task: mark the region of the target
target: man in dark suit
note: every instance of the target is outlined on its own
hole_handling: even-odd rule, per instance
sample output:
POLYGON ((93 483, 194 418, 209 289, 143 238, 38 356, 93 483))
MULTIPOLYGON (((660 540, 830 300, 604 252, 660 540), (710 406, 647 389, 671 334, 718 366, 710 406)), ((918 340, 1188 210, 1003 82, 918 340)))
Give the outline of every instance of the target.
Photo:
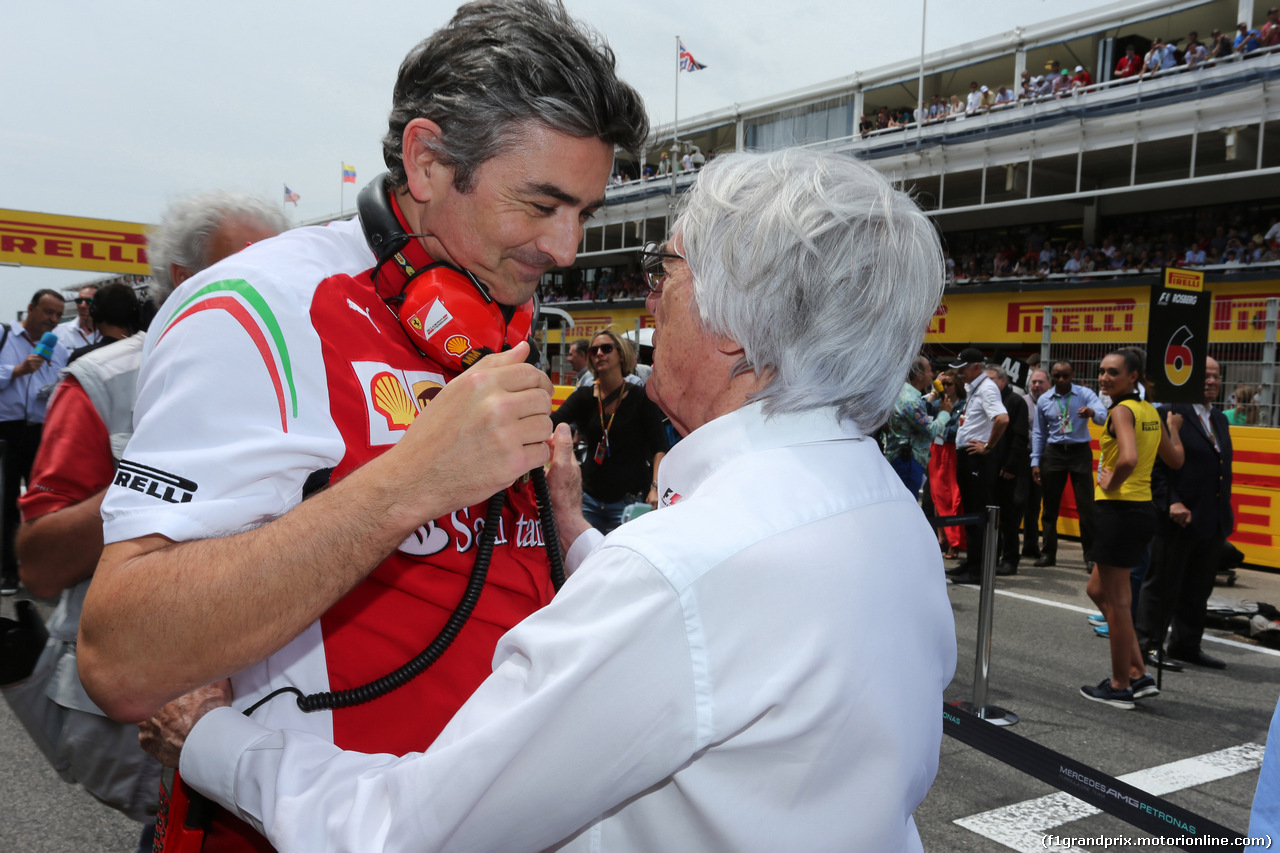
POLYGON ((1011 386, 1009 374, 1001 365, 987 368, 987 373, 1000 390, 1001 401, 1008 412, 1009 427, 990 451, 998 471, 995 494, 1000 510, 1000 518, 997 553, 997 574, 1003 576, 1016 575, 1021 552, 1019 532, 1030 481, 1030 417, 1027 402, 1011 386))
POLYGON ((1160 649, 1172 620, 1167 651, 1171 658, 1217 669, 1225 668, 1225 662, 1204 654, 1201 648, 1207 601, 1212 591, 1215 573, 1234 523, 1230 501, 1232 477, 1232 444, 1225 415, 1211 407, 1221 388, 1219 364, 1207 357, 1203 404, 1176 404, 1171 409, 1184 417, 1179 433, 1186 454, 1183 468, 1173 471, 1157 459, 1152 474, 1152 494, 1161 522, 1152 544, 1151 563, 1141 588, 1135 625, 1144 653, 1160 649))

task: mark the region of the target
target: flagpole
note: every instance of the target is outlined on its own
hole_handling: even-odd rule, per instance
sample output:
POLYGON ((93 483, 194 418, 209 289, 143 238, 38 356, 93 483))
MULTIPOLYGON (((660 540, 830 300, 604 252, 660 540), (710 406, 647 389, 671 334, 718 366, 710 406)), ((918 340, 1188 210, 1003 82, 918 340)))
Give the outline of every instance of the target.
POLYGON ((287 201, 285 197, 287 196, 288 190, 287 185, 282 184, 282 214, 285 213, 287 201))
POLYGON ((673 218, 677 189, 676 167, 680 157, 678 147, 678 98, 680 71, 680 38, 677 34, 677 60, 675 68, 675 94, 673 128, 673 138, 671 156, 671 161, 669 165, 670 181, 671 185, 669 205, 671 211, 669 215, 669 226, 673 218))
POLYGON ((340 219, 345 213, 345 162, 340 164, 340 219))

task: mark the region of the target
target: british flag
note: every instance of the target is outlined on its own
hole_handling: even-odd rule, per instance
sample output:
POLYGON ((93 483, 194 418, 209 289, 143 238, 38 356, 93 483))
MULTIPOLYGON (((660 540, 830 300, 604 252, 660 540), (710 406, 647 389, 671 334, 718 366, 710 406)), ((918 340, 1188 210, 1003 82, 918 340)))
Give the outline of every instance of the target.
POLYGON ((678 53, 679 69, 682 71, 693 71, 705 69, 706 65, 697 62, 684 46, 682 41, 678 41, 678 53))

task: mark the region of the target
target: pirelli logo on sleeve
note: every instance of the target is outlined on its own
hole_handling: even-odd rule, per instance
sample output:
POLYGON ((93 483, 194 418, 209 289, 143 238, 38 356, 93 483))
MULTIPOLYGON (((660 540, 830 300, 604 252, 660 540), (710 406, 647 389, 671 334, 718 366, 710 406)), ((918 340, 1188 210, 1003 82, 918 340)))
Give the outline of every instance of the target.
POLYGON ((169 503, 189 503, 198 487, 194 481, 122 458, 119 464, 113 484, 130 489, 169 503))

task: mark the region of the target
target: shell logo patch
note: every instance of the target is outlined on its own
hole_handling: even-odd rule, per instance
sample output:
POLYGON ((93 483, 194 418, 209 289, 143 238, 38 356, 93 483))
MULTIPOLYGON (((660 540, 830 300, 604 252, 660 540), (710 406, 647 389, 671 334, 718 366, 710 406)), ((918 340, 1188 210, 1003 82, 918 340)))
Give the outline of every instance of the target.
POLYGON ((399 380, 389 372, 382 372, 374 378, 370 388, 374 409, 386 418, 388 429, 406 429, 414 420, 419 411, 399 380))
POLYGON ((444 347, 445 351, 450 354, 459 357, 468 351, 471 347, 469 339, 462 335, 454 335, 446 340, 444 347))
POLYGON ((431 399, 439 393, 445 382, 444 376, 436 372, 420 370, 408 370, 380 362, 351 362, 356 384, 365 402, 364 419, 367 423, 370 447, 394 444, 398 441, 431 399))

